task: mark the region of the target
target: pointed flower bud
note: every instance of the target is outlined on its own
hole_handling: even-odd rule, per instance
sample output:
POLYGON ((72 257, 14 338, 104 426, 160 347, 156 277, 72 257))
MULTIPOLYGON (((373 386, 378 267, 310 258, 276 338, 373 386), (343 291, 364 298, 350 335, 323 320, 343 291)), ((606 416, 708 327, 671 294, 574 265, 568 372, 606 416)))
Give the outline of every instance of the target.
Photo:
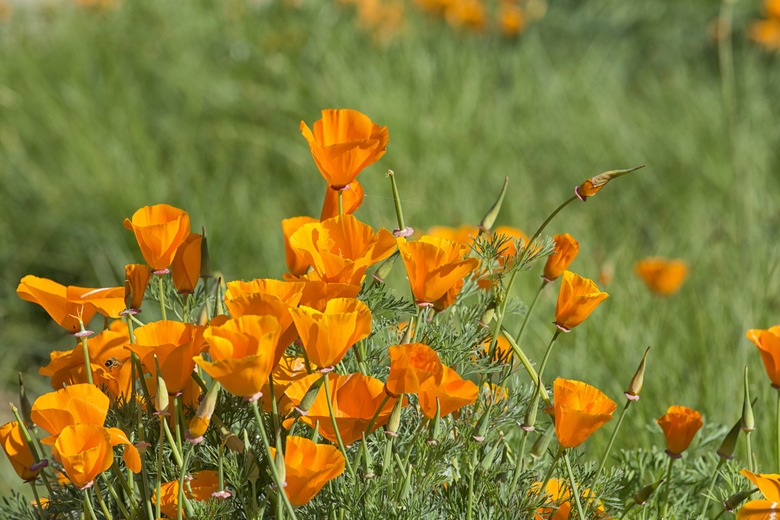
POLYGON ((629 169, 609 171, 600 174, 585 181, 579 186, 575 188, 575 195, 584 202, 587 198, 596 194, 606 184, 613 179, 644 167, 647 165, 643 165, 629 169))
POLYGON ((206 234, 205 231, 205 227, 202 227, 201 254, 200 274, 200 278, 211 278, 211 266, 209 253, 206 234))
POLYGON ((498 198, 496 201, 483 218, 479 227, 486 231, 491 231, 502 205, 506 192, 508 184, 508 177, 505 177, 504 183, 498 198))
POLYGON ((286 470, 284 454, 281 448, 281 435, 279 431, 277 431, 276 438, 276 445, 279 449, 275 450, 274 458, 274 462, 279 478, 280 482, 282 482, 282 486, 286 486, 286 470))
POLYGON ((744 397, 742 415, 741 428, 743 431, 750 432, 755 430, 755 421, 751 402, 750 402, 748 378, 748 367, 745 365, 744 372, 744 397))
POLYGON ((539 459, 544 456, 551 441, 555 433, 555 429, 549 426, 546 431, 536 439, 529 453, 534 459, 539 459))
POLYGON ((435 414, 433 418, 430 423, 429 432, 429 438, 427 442, 432 445, 438 444, 441 433, 441 413, 440 402, 438 398, 436 400, 436 409, 435 414))
POLYGON ((164 414, 168 414, 169 398, 167 387, 160 368, 159 361, 156 354, 153 354, 157 375, 157 381, 156 392, 154 400, 155 409, 156 409, 158 413, 164 414))
POLYGON ((477 442, 481 442, 485 440, 486 433, 491 421, 490 422, 492 406, 492 400, 486 408, 479 419, 476 426, 476 433, 472 436, 477 442))
POLYGON ((23 381, 23 377, 21 372, 18 373, 19 381, 20 403, 21 407, 22 417, 26 425, 31 426, 33 423, 31 417, 31 405, 29 400, 27 396, 26 390, 23 381))
POLYGON ((400 426, 401 413, 401 409, 403 405, 401 399, 396 401, 396 402, 389 419, 385 427, 385 433, 394 437, 397 436, 397 432, 400 426))
POLYGON ((189 441, 195 443, 201 442, 208 427, 218 399, 221 386, 217 381, 214 381, 201 402, 195 415, 190 421, 186 436, 189 441))
POLYGON ((649 485, 644 487, 637 492, 633 496, 634 500, 637 505, 644 505, 653 493, 664 481, 664 479, 661 479, 649 485))
MULTIPOLYGON (((724 508, 729 512, 733 512, 736 507, 737 507, 744 501, 757 491, 754 487, 753 489, 742 491, 735 494, 731 496, 723 502, 724 508)), ((772 518, 770 517, 763 517, 766 518, 772 518)))
POLYGON ((630 400, 635 401, 639 399, 639 395, 638 395, 642 388, 644 375, 646 364, 646 359, 650 349, 650 346, 648 346, 637 370, 635 374, 631 380, 625 393, 626 397, 630 400))
POLYGON ((733 454, 735 450, 741 429, 742 423, 741 419, 734 424, 734 425, 725 437, 717 451, 717 454, 724 459, 732 459, 734 458, 733 454))
POLYGON ((299 405, 295 408, 303 415, 309 410, 316 400, 320 389, 325 380, 325 377, 320 377, 309 387, 301 401, 299 405))

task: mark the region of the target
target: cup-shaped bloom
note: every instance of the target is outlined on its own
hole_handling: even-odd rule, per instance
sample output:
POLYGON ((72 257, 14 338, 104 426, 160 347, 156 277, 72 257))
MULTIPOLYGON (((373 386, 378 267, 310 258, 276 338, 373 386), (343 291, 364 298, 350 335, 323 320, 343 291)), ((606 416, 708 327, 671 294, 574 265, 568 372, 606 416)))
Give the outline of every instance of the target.
MULTIPOLYGON (((219 491, 219 475, 217 471, 209 470, 205 470, 192 473, 192 479, 185 485, 184 492, 189 500, 205 501, 210 499, 213 493, 219 491)), ((171 519, 177 517, 178 509, 179 479, 161 484, 161 498, 160 502, 161 506, 161 512, 171 519)), ((156 504, 156 494, 152 493, 152 504, 156 504)))
POLYGON ((419 240, 411 242, 399 241, 399 249, 404 263, 415 300, 419 303, 432 303, 437 301, 460 282, 479 265, 479 260, 475 258, 462 258, 468 253, 468 247, 461 244, 437 237, 431 236, 423 236, 419 240))
POLYGON ((440 406, 440 416, 443 417, 467 405, 474 403, 478 396, 478 386, 471 381, 462 379, 459 374, 449 367, 443 366, 441 380, 437 383, 436 378, 430 378, 421 384, 418 392, 419 404, 423 414, 429 418, 433 418, 436 414, 438 399, 440 406))
POLYGON ((339 362, 349 349, 353 345, 370 334, 372 321, 371 313, 367 305, 358 299, 342 298, 335 298, 328 302, 323 313, 313 308, 303 306, 290 310, 302 343, 310 361, 321 367, 330 367, 339 362))
POLYGON ((168 320, 163 320, 147 324, 135 330, 135 343, 129 346, 138 355, 146 369, 152 374, 156 376, 157 372, 154 356, 157 356, 162 377, 170 394, 176 394, 183 391, 188 382, 195 367, 193 357, 201 353, 204 347, 203 335, 204 327, 197 325, 168 320))
POLYGON ((635 272, 644 282, 650 290, 657 294, 665 296, 673 294, 679 290, 687 276, 688 270, 686 263, 682 260, 676 259, 673 260, 657 257, 655 258, 645 258, 635 263, 634 268, 635 272))
POLYGON ((378 160, 385 152, 389 136, 388 129, 375 124, 365 115, 355 110, 345 109, 330 109, 322 111, 322 119, 316 121, 311 129, 302 121, 300 126, 302 134, 307 141, 316 164, 324 178, 333 189, 342 189, 351 183, 363 169, 378 160))
POLYGON ((670 406, 665 414, 656 421, 662 429, 664 434, 667 446, 667 452, 670 456, 677 457, 687 449, 696 433, 703 425, 701 414, 695 410, 682 406, 670 406))
POLYGON ((99 474, 111 467, 114 459, 110 432, 104 427, 90 424, 78 424, 65 427, 59 435, 54 445, 54 457, 61 462, 68 477, 75 486, 81 489, 87 488, 99 474))
POLYGON ((396 250, 396 239, 387 229, 381 229, 375 234, 372 228, 351 215, 345 214, 320 222, 306 224, 293 233, 289 240, 292 250, 301 255, 314 270, 322 281, 360 285, 368 267, 390 256, 396 250))
POLYGON ((194 289, 200 277, 201 271, 201 258, 203 235, 195 233, 190 233, 178 248, 171 264, 171 274, 174 285, 179 293, 191 293, 194 289))
POLYGON ((600 391, 594 387, 582 382, 558 378, 554 382, 554 399, 555 431, 559 444, 567 449, 579 446, 593 433, 611 419, 616 407, 616 403, 600 391))
MULTIPOLYGON (((285 253, 286 262, 289 273, 295 276, 300 276, 306 273, 309 264, 305 258, 290 247, 290 237, 299 229, 306 224, 317 223, 317 219, 306 216, 300 216, 282 220, 282 227, 284 239, 285 253)), ((330 192, 334 190, 327 190, 330 192)))
POLYGON ((577 255, 579 250, 579 243, 567 233, 562 235, 555 235, 553 238, 555 245, 555 252, 548 257, 544 269, 544 276, 546 280, 551 281, 556 279, 566 270, 577 255))
POLYGON ((0 429, 0 443, 8 458, 19 477, 25 481, 30 481, 36 479, 39 471, 30 469, 35 460, 22 434, 18 421, 14 421, 5 424, 0 429))
MULTIPOLYGON (((332 373, 327 376, 334 414, 344 444, 350 444, 370 433, 367 429, 372 418, 379 409, 380 411, 371 431, 387 423, 397 399, 389 399, 381 409, 381 405, 386 396, 383 383, 377 379, 359 374, 340 375, 332 373)), ((299 420, 312 427, 319 421, 319 433, 325 438, 333 443, 337 442, 330 417, 325 389, 321 388, 306 415, 299 420)), ((314 373, 292 384, 285 393, 295 406, 299 405, 313 383, 324 375, 314 373)))
POLYGON ((440 384, 443 372, 443 366, 439 357, 435 350, 428 346, 420 343, 407 344, 390 346, 388 350, 390 361, 390 371, 384 390, 392 397, 396 397, 406 393, 417 393, 424 382, 433 378, 436 384, 440 384))
POLYGON ((17 289, 17 293, 21 299, 40 305, 59 325, 71 332, 78 332, 81 327, 79 317, 85 326, 90 321, 97 311, 95 307, 89 303, 77 303, 68 299, 68 288, 51 280, 30 275, 26 275, 21 281, 17 289))
MULTIPOLYGON (((308 503, 322 488, 329 481, 341 475, 345 468, 345 458, 336 446, 318 444, 304 437, 290 436, 286 440, 286 449, 284 457, 286 481, 285 492, 292 506, 297 507, 308 503)), ((276 454, 276 449, 271 447, 272 455, 276 454)))
POLYGON ((567 331, 578 325, 587 318, 596 307, 608 297, 608 293, 599 291, 594 282, 569 271, 564 271, 556 307, 556 325, 563 330, 567 331))
MULTIPOLYGON (((45 394, 36 399, 32 406, 31 415, 33 422, 53 436, 57 436, 66 426, 79 424, 103 426, 110 404, 109 398, 99 389, 95 385, 87 384, 74 384, 53 392, 45 394)), ((48 438, 41 441, 47 443, 48 438)))
POLYGON ((154 271, 166 270, 171 264, 176 251, 190 233, 189 215, 184 211, 165 204, 159 204, 152 206, 146 206, 138 210, 133 214, 132 219, 125 219, 123 224, 126 229, 133 231, 145 260, 154 271))
MULTIPOLYGON (((350 183, 350 189, 341 190, 343 214, 352 214, 361 206, 364 198, 364 191, 362 185, 356 180, 350 183)), ((338 216, 340 214, 338 204, 339 192, 328 187, 326 192, 320 219, 321 221, 338 216)))
POLYGON ((776 325, 767 330, 752 329, 747 332, 747 337, 758 347, 768 376, 774 388, 780 389, 780 325, 776 325))
POLYGON ((266 383, 275 363, 275 350, 280 333, 279 321, 274 316, 259 316, 248 315, 232 319, 219 326, 208 327, 204 333, 204 338, 209 346, 208 352, 213 362, 206 361, 201 355, 194 358, 195 362, 212 377, 220 382, 227 391, 233 395, 250 398, 257 395, 266 383))
POLYGON ((145 292, 151 277, 151 270, 146 264, 130 264, 125 266, 125 301, 127 308, 132 309, 139 310, 142 304, 145 292))

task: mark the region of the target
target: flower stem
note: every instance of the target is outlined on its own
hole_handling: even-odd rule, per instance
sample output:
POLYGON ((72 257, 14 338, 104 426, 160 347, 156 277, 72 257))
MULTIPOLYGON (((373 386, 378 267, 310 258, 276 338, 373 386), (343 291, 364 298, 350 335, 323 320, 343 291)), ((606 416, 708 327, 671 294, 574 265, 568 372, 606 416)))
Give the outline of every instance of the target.
POLYGON ((537 230, 528 243, 525 249, 529 251, 532 244, 536 240, 546 227, 554 218, 559 213, 568 205, 575 200, 577 200, 577 196, 575 195, 569 199, 562 204, 551 214, 548 217, 537 230))
MULTIPOLYGON (((87 381, 89 384, 93 384, 93 376, 91 364, 87 344, 87 336, 82 336, 81 341, 84 359, 85 372, 87 377, 87 381)), ((84 331, 84 326, 82 322, 81 327, 84 331)))
POLYGON ((632 401, 627 399, 623 409, 622 410, 611 436, 604 454, 603 454, 593 481, 596 482, 603 470, 612 448, 618 432, 620 428, 627 410, 632 401))
POLYGON ((540 489, 543 494, 551 477, 556 464, 559 459, 566 449, 562 446, 559 446, 558 452, 556 454, 548 470, 542 483, 540 489))
POLYGON ((97 499, 100 507, 107 519, 113 518, 109 511, 107 506, 102 496, 99 486, 96 481, 93 487, 94 487, 97 499))
POLYGON ((751 472, 755 472, 755 468, 753 463, 753 459, 751 441, 750 437, 751 431, 749 430, 744 430, 745 434, 745 440, 746 454, 748 461, 748 470, 751 472))
POLYGON ((518 345, 521 343, 529 318, 535 306, 540 295, 546 286, 550 283, 545 279, 543 279, 542 283, 537 292, 531 304, 528 308, 525 315, 523 322, 515 340, 518 345))
POLYGON ((725 462, 725 458, 720 458, 719 462, 713 474, 708 487, 707 492, 704 498, 703 505, 699 515, 700 519, 704 519, 709 505, 709 497, 711 496, 717 477, 719 471, 725 462))
POLYGON ((158 274, 158 279, 159 295, 161 308, 162 320, 166 320, 168 318, 166 317, 165 298, 164 291, 163 276, 162 274, 158 274))
POLYGON ((85 518, 92 520, 97 520, 89 497, 89 489, 86 489, 83 491, 84 495, 84 514, 85 518))
POLYGON ((397 187, 396 181, 392 170, 388 170, 387 176, 390 178, 394 202, 398 223, 399 229, 403 231, 405 228, 405 224, 400 199, 399 193, 397 187))
MULTIPOLYGON (((11 409, 20 428, 22 434, 35 462, 38 463, 41 461, 38 452, 31 435, 20 415, 17 408, 11 403, 11 409)), ((43 467, 39 471, 39 472, 46 487, 50 497, 53 497, 54 495, 51 485, 43 467)))
POLYGON ((328 373, 326 372, 323 376, 325 380, 324 384, 329 413, 339 448, 344 456, 347 469, 352 477, 355 478, 355 473, 347 455, 336 421, 332 403, 330 390, 328 382, 328 373))
POLYGON ((345 190, 339 190, 337 191, 338 195, 338 212, 339 216, 344 214, 343 209, 343 191, 345 190))
MULTIPOLYGON (((132 515, 128 515, 123 512, 124 516, 140 517, 142 516, 139 510, 132 491, 127 480, 125 478, 115 460, 112 466, 112 471, 119 481, 129 500, 132 510, 132 515)), ((106 480, 107 486, 115 500, 119 501, 118 497, 116 497, 113 487, 109 485, 106 477, 104 477, 106 480)), ((123 504, 119 507, 124 510, 123 504)))
POLYGON ((161 496, 162 474, 162 460, 164 440, 163 442, 164 434, 165 418, 162 416, 158 416, 160 423, 160 429, 158 441, 157 466, 156 480, 155 483, 156 488, 155 495, 156 500, 155 503, 155 518, 160 518, 161 514, 161 496))
MULTIPOLYGON (((518 357, 532 380, 533 381, 537 381, 540 379, 529 359, 515 341, 513 337, 505 327, 501 327, 505 337, 508 341, 512 349, 515 356, 518 357)), ((542 386, 537 385, 540 391, 543 400, 548 407, 551 403, 547 390, 542 386)))
POLYGON ((664 496, 664 500, 662 505, 661 518, 662 519, 667 517, 667 513, 668 503, 671 485, 671 480, 672 470, 673 464, 676 459, 670 456, 667 472, 667 477, 666 475, 665 482, 666 486, 664 496))
POLYGON ((39 520, 42 520, 42 514, 43 506, 41 503, 39 495, 37 490, 35 486, 35 482, 36 481, 32 480, 27 483, 29 483, 33 493, 35 500, 36 508, 35 506, 36 515, 39 520))
POLYGON ((575 502, 580 519, 586 519, 580 500, 580 498, 577 483, 574 476, 569 458, 568 453, 564 452, 564 459, 566 466, 568 474, 573 497, 575 502))

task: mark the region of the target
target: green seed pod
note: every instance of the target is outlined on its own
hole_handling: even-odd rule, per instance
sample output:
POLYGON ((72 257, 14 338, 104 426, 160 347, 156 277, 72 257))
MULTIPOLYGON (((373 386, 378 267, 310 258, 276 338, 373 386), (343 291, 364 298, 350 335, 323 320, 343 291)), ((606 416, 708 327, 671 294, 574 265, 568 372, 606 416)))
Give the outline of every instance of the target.
POLYGON ((724 508, 729 512, 731 512, 744 501, 756 492, 759 488, 755 488, 739 492, 731 496, 723 502, 724 508))
POLYGON ((555 432, 554 426, 550 425, 542 436, 541 434, 534 443, 529 453, 534 459, 539 459, 544 456, 551 441, 554 436, 555 432))

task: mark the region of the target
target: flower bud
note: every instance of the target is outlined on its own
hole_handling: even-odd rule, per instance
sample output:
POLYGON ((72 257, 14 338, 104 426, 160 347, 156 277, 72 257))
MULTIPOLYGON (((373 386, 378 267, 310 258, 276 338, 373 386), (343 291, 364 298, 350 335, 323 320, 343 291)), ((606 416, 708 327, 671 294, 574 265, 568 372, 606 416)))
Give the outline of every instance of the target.
POLYGON ((199 439, 201 440, 207 429, 214 411, 219 396, 220 384, 216 381, 214 381, 201 402, 195 415, 190 422, 186 435, 188 440, 192 442, 199 439))
POLYGON ((23 419, 26 426, 32 426, 33 422, 31 419, 31 405, 27 396, 26 390, 23 381, 22 373, 19 371, 19 387, 20 399, 21 415, 23 419))
POLYGON ((211 267, 207 239, 205 231, 205 227, 202 227, 201 255, 200 278, 211 278, 211 267))
POLYGON ((644 167, 647 165, 643 165, 629 169, 609 171, 600 174, 585 181, 579 186, 575 188, 575 195, 584 202, 587 198, 594 195, 606 184, 613 179, 644 167))
POLYGON ((430 424, 428 444, 438 444, 441 433, 440 402, 438 396, 436 399, 436 412, 430 424))
POLYGON ((744 372, 744 397, 742 414, 741 425, 741 430, 748 432, 755 430, 755 423, 752 406, 749 395, 748 372, 748 367, 745 365, 744 372))
POLYGON ((296 408, 301 415, 305 415, 308 410, 314 403, 317 397, 321 387, 325 381, 325 377, 323 376, 315 381, 309 388, 302 399, 300 403, 296 408))
POLYGON ((492 465, 496 455, 499 446, 503 439, 503 433, 500 433, 499 437, 490 451, 486 453, 481 462, 481 465, 484 470, 489 470, 492 465))
POLYGON ((487 429, 490 424, 491 413, 493 404, 492 399, 479 419, 476 426, 476 434, 472 436, 477 442, 481 442, 485 440, 487 429))
POLYGON ((403 398, 401 398, 396 400, 396 402, 385 428, 386 433, 392 436, 397 436, 397 432, 400 426, 401 410, 402 406, 403 398))
POLYGON ((650 346, 648 346, 637 370, 635 374, 631 380, 625 393, 627 398, 630 400, 638 400, 638 395, 642 388, 644 375, 646 364, 646 359, 650 349, 650 346))
POLYGON ((543 435, 540 435, 534 443, 529 453, 534 459, 539 459, 545 454, 550 443, 555 433, 555 429, 551 426, 547 428, 543 435))
POLYGON ((164 414, 168 414, 169 398, 166 384, 162 376, 162 373, 159 365, 159 361, 156 354, 153 354, 154 358, 157 376, 156 377, 157 383, 156 392, 154 400, 155 409, 156 409, 158 413, 164 414))
POLYGON ((644 505, 650 497, 660 484, 664 482, 664 479, 661 479, 649 485, 642 488, 637 492, 633 495, 634 501, 637 505, 644 505))
POLYGON ((286 479, 286 467, 285 463, 284 454, 282 450, 281 435, 279 431, 277 431, 276 438, 276 448, 274 456, 274 462, 278 476, 279 476, 279 480, 284 486, 286 479))
POLYGON ((742 491, 735 494, 731 496, 723 502, 723 506, 728 512, 732 512, 737 507, 744 501, 752 495, 759 489, 754 488, 753 489, 742 491))
POLYGON ((490 208, 481 221, 480 226, 483 230, 489 232, 492 228, 494 224, 502 205, 504 197, 505 196, 508 184, 508 177, 505 177, 504 183, 498 198, 491 208, 490 208))
POLYGON ((742 421, 740 418, 726 435, 716 453, 722 458, 727 460, 734 458, 733 454, 735 450, 741 429, 742 421))
POLYGON ((397 251, 382 262, 374 272, 373 276, 376 282, 383 283, 386 278, 392 270, 397 260, 400 256, 400 255, 397 251))

